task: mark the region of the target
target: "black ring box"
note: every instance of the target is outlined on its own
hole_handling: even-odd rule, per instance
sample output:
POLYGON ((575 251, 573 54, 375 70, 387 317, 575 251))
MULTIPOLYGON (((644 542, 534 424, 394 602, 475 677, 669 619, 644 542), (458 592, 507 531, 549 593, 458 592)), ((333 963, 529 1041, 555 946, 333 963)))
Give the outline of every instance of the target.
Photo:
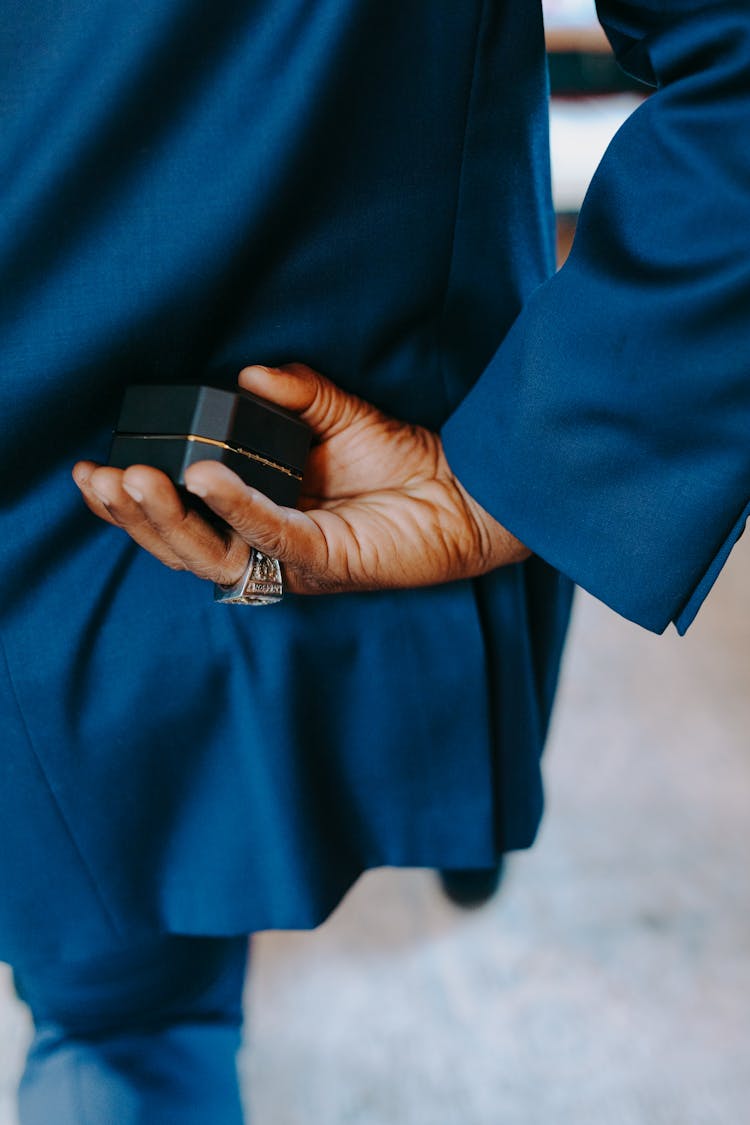
POLYGON ((244 390, 231 391, 204 385, 133 385, 127 388, 114 435, 109 460, 111 466, 123 469, 134 464, 148 465, 164 471, 176 485, 184 485, 184 471, 192 463, 203 460, 218 460, 237 473, 245 483, 259 490, 278 504, 294 507, 298 500, 302 476, 311 438, 311 430, 295 415, 244 390))

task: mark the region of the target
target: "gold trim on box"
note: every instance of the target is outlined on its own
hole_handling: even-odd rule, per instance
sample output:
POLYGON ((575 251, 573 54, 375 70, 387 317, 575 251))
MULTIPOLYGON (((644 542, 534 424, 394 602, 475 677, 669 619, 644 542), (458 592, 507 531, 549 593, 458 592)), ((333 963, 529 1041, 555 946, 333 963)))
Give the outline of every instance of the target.
POLYGON ((115 436, 145 440, 170 440, 194 442, 214 446, 245 457, 252 461, 280 472, 298 481, 302 481, 302 473, 293 470, 275 461, 258 454, 220 440, 194 434, 148 434, 117 432, 115 436))

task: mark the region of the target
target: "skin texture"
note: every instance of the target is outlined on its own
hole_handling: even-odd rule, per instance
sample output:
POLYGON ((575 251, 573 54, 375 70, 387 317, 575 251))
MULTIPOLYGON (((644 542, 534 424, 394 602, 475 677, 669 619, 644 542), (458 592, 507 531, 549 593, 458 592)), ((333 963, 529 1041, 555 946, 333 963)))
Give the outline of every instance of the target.
POLYGON ((226 528, 211 524, 196 511, 186 507, 170 480, 157 469, 137 465, 121 470, 84 461, 75 465, 72 475, 92 513, 123 530, 165 565, 226 586, 238 581, 247 567, 250 545, 283 562, 286 589, 298 595, 423 586, 478 575, 528 557, 529 551, 471 498, 450 471, 439 437, 426 429, 392 419, 301 364, 281 368, 247 367, 239 375, 240 386, 299 414, 311 427, 315 436, 304 479, 299 511, 277 506, 217 462, 200 462, 185 472, 186 487, 226 522, 226 528))

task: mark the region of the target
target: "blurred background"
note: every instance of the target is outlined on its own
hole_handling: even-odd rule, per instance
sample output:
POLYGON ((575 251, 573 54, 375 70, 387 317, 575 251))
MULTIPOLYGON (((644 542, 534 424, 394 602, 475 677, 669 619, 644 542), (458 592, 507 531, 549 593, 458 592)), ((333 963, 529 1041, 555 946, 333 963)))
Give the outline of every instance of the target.
MULTIPOLYGON (((548 808, 539 843, 532 851, 512 856, 500 894, 480 910, 462 911, 445 900, 430 872, 378 871, 364 877, 328 923, 314 934, 267 934, 255 939, 246 999, 248 1022, 240 1069, 253 1125, 730 1125, 747 1120, 750 1097, 750 893, 750 543, 744 537, 687 637, 655 637, 626 622, 583 593, 578 597, 546 765, 548 808)), ((553 178, 561 260, 569 247, 580 202, 596 164, 614 131, 646 94, 617 70, 593 15, 593 0, 547 0, 553 178)), ((16 1125, 14 1094, 30 1029, 24 1008, 13 998, 8 972, 0 967, 0 1125, 16 1125)))
POLYGON ((648 88, 626 75, 618 66, 595 16, 594 0, 544 0, 551 94, 550 117, 550 136, 552 163, 553 197, 558 219, 558 257, 561 263, 568 251, 574 234, 576 218, 588 184, 609 142, 623 121, 634 111, 649 92, 648 88))

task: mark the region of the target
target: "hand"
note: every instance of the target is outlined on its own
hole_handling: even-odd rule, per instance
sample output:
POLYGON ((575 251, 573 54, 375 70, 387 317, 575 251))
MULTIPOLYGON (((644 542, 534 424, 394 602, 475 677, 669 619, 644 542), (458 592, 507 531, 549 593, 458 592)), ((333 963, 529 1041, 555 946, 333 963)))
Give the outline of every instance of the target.
POLYGON ((452 474, 437 434, 389 417, 300 364, 279 368, 248 367, 239 374, 240 386, 299 414, 316 434, 305 474, 300 511, 279 507, 218 462, 198 462, 185 471, 185 487, 204 501, 228 526, 219 529, 188 506, 165 474, 141 464, 122 470, 80 461, 74 468, 73 477, 92 513, 121 528, 168 567, 190 570, 198 576, 226 586, 238 581, 247 566, 250 545, 283 562, 287 590, 306 594, 421 586, 474 576, 527 557, 530 552, 470 497, 452 474))

